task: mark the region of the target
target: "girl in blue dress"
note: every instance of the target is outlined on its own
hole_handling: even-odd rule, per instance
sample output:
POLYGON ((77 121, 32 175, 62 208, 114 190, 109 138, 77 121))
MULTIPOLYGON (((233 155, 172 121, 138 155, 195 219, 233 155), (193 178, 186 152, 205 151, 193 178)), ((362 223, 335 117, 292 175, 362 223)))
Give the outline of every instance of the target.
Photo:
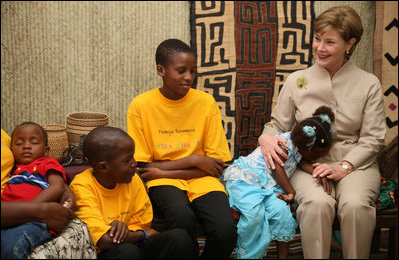
MULTIPOLYGON (((334 114, 328 106, 321 106, 314 112, 312 117, 306 119, 296 124, 291 132, 277 134, 287 141, 286 149, 288 157, 283 166, 276 164, 276 169, 272 170, 267 167, 259 146, 248 156, 242 156, 237 159, 226 169, 221 177, 224 183, 229 196, 230 207, 239 212, 240 216, 237 226, 237 232, 238 236, 236 258, 247 259, 263 258, 266 254, 269 243, 273 240, 277 241, 278 254, 279 258, 288 258, 288 242, 294 238, 297 224, 291 213, 289 203, 295 199, 295 191, 291 185, 289 179, 297 167, 311 174, 318 165, 310 162, 328 153, 332 143, 331 124, 334 120, 334 114)), ((322 183, 326 192, 331 193, 331 185, 325 178, 315 180, 322 183)))

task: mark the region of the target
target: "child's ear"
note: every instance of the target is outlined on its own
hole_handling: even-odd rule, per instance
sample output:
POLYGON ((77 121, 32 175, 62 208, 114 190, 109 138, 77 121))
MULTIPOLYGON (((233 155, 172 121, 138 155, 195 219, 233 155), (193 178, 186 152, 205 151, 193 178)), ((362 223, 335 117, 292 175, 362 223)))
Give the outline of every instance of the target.
POLYGON ((102 162, 98 162, 98 168, 102 170, 106 170, 107 169, 107 165, 106 161, 100 161, 102 162))
POLYGON ((157 68, 157 74, 162 77, 163 77, 165 73, 165 69, 164 66, 158 64, 156 68, 157 68))

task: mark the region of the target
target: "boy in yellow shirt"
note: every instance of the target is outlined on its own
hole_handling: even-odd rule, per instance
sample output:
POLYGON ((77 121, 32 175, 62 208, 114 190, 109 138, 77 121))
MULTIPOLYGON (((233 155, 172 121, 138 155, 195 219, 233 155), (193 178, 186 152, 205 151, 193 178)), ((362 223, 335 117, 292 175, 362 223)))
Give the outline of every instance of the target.
POLYGON ((206 237, 205 247, 201 258, 228 258, 234 247, 236 232, 225 189, 218 177, 223 173, 224 162, 230 161, 231 157, 221 120, 220 110, 214 98, 209 94, 199 90, 190 88, 195 78, 196 65, 194 52, 188 45, 177 39, 169 39, 162 42, 156 50, 157 74, 163 78, 163 84, 161 88, 157 88, 141 94, 132 101, 127 112, 127 126, 128 134, 135 140, 137 149, 135 155, 141 176, 146 182, 155 215, 165 219, 165 225, 166 229, 178 227, 184 228, 190 235, 194 243, 198 247, 196 238, 197 222, 201 224, 206 237))
POLYGON ((193 258, 194 247, 186 231, 179 229, 170 230, 162 233, 150 228, 153 214, 152 207, 144 185, 136 172, 136 162, 134 158, 134 142, 130 136, 121 129, 107 126, 100 126, 91 131, 87 136, 83 145, 84 154, 92 167, 76 176, 71 183, 70 187, 76 198, 77 210, 75 214, 87 224, 92 240, 98 251, 98 258, 114 258, 118 259, 127 258, 135 259, 148 258, 154 259, 159 258, 193 258))

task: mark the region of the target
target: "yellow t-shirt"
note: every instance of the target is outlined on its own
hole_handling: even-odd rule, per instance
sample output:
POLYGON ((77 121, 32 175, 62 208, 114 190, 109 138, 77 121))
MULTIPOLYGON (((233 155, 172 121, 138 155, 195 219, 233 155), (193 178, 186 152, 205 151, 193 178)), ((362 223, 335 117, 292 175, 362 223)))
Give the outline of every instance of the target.
POLYGON ((14 165, 14 157, 11 150, 10 149, 10 145, 11 139, 6 132, 2 129, 1 130, 1 193, 2 193, 4 189, 9 178, 9 175, 14 165))
MULTIPOLYGON (((108 189, 103 187, 95 178, 92 173, 93 169, 91 168, 83 172, 76 175, 70 185, 70 188, 74 194, 76 199, 77 209, 76 214, 81 220, 85 222, 89 230, 93 243, 97 245, 98 240, 112 227, 106 224, 112 223, 115 219, 123 222, 128 226, 129 230, 135 231, 138 229, 144 229, 150 227, 153 215, 152 206, 144 185, 137 174, 134 175, 130 183, 118 183, 114 189, 108 189)), ((100 249, 96 245, 98 251, 100 249)))
MULTIPOLYGON (((212 95, 199 90, 190 89, 186 95, 179 100, 171 100, 164 97, 161 93, 159 89, 153 89, 138 96, 132 101, 127 112, 127 132, 132 137, 135 142, 135 161, 150 162, 160 160, 174 160, 186 157, 193 154, 203 155, 225 161, 230 161, 231 157, 226 138, 222 125, 220 110, 212 95)), ((171 185, 188 192, 188 196, 191 201, 200 196, 212 191, 225 191, 223 184, 217 178, 209 176, 188 180, 160 178, 147 182, 147 187, 163 185, 171 185)))

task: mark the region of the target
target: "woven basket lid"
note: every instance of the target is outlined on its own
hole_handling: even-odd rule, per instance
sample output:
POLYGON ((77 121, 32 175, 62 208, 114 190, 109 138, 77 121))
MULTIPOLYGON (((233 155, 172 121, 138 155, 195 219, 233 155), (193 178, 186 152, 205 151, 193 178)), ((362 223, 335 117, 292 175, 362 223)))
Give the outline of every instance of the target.
POLYGON ((67 127, 68 129, 68 125, 87 127, 94 127, 102 125, 107 125, 109 120, 107 115, 102 113, 90 112, 74 112, 76 113, 72 113, 67 116, 67 127))
POLYGON ((66 130, 66 126, 64 125, 42 125, 42 126, 47 132, 56 133, 54 132, 64 131, 66 130))
POLYGON ((68 115, 67 118, 66 130, 68 135, 69 145, 74 146, 79 145, 81 135, 86 135, 93 129, 99 126, 108 125, 109 121, 108 117, 106 114, 94 112, 75 112, 68 115))

